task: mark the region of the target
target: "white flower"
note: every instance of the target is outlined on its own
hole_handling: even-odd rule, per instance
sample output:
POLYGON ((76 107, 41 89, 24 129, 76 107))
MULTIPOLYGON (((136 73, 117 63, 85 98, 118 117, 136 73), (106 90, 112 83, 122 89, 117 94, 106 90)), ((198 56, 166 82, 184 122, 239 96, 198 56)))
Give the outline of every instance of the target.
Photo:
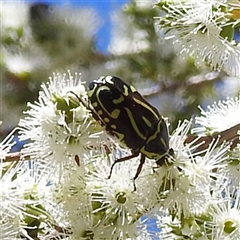
MULTIPOLYGON (((145 165, 144 166, 141 175, 144 179, 137 181, 136 191, 132 192, 134 188, 132 178, 134 175, 139 164, 139 159, 135 158, 115 165, 110 179, 106 179, 109 176, 110 168, 112 161, 108 162, 107 156, 103 156, 98 158, 92 163, 94 171, 90 171, 87 175, 87 192, 92 196, 93 210, 95 218, 102 222, 105 227, 100 231, 97 227, 93 232, 100 234, 99 236, 103 237, 112 236, 113 240, 119 237, 123 239, 129 238, 134 239, 138 236, 138 230, 141 226, 140 218, 151 200, 144 195, 144 191, 145 187, 141 185, 141 181, 144 181, 145 165)), ((114 152, 114 159, 118 159, 121 155, 122 151, 120 152, 114 152)), ((142 235, 147 230, 142 228, 141 228, 142 235)))
POLYGON ((222 200, 217 203, 211 205, 210 215, 212 216, 212 220, 208 224, 212 229, 211 235, 212 239, 226 240, 233 240, 240 239, 240 191, 239 187, 234 189, 234 191, 230 191, 226 190, 226 191, 222 193, 222 200))
POLYGON ((149 9, 153 7, 153 5, 157 2, 153 0, 141 1, 143 0, 137 0, 133 3, 135 3, 137 8, 144 9, 149 9))
POLYGON ((192 218, 182 219, 180 220, 176 218, 174 218, 170 215, 167 215, 160 218, 158 223, 160 228, 161 228, 160 237, 159 239, 163 239, 170 240, 168 239, 175 240, 185 239, 204 240, 208 240, 213 238, 208 238, 204 232, 199 224, 198 219, 193 217, 192 218))
POLYGON ((86 185, 84 167, 80 165, 76 168, 70 167, 66 168, 61 178, 61 182, 57 181, 51 186, 51 192, 50 197, 48 193, 49 200, 52 200, 52 208, 49 204, 48 209, 55 220, 63 229, 67 230, 66 235, 70 236, 74 239, 85 239, 87 234, 91 235, 94 224, 93 220, 91 200, 90 195, 87 194, 86 189, 86 185))
MULTIPOLYGON (((140 234, 143 236, 153 236, 155 233, 147 234, 146 221, 142 221, 140 218, 147 207, 143 205, 146 201, 142 191, 141 186, 139 186, 139 190, 133 193, 133 183, 131 176, 135 171, 139 163, 136 158, 116 165, 113 170, 111 178, 107 179, 110 169, 108 162, 107 155, 98 153, 92 156, 88 156, 91 160, 83 160, 82 164, 75 169, 71 168, 64 171, 60 184, 55 184, 52 189, 54 194, 53 197, 53 202, 57 203, 57 210, 54 214, 54 218, 69 230, 71 239, 85 239, 87 236, 91 236, 95 239, 116 239, 120 237, 123 239, 134 239, 140 234)), ((119 151, 115 157, 119 156, 119 151)))
POLYGON ((226 100, 215 103, 212 106, 208 106, 207 110, 202 109, 204 108, 199 107, 201 111, 202 116, 198 117, 196 117, 196 123, 202 125, 199 127, 197 127, 192 130, 193 133, 198 133, 213 134, 213 133, 222 131, 232 127, 240 123, 240 95, 239 97, 233 98, 227 98, 226 100))
POLYGON ((240 182, 240 144, 238 144, 235 148, 231 150, 230 155, 228 161, 228 165, 221 171, 223 175, 226 175, 233 188, 236 187, 238 187, 240 182))
POLYGON ((227 165, 224 162, 226 159, 225 155, 229 147, 223 146, 216 148, 217 142, 210 144, 208 148, 202 153, 194 152, 198 145, 194 147, 194 142, 189 143, 185 143, 185 140, 190 129, 191 123, 186 121, 179 125, 170 139, 170 147, 172 147, 175 153, 172 159, 169 160, 169 165, 162 167, 157 171, 158 175, 161 180, 155 181, 161 183, 163 187, 159 188, 164 192, 160 193, 162 197, 161 201, 164 209, 174 213, 176 216, 189 217, 195 214, 200 214, 204 212, 208 206, 208 202, 211 197, 211 190, 216 185, 216 181, 214 179, 223 178, 218 172, 214 171, 219 168, 223 168, 227 165))
POLYGON ((42 210, 41 214, 35 215, 37 211, 35 207, 37 205, 40 203, 42 190, 46 188, 47 181, 43 182, 45 188, 41 188, 42 189, 36 193, 36 183, 39 190, 42 186, 42 181, 34 182, 38 178, 35 176, 39 174, 39 169, 34 168, 34 164, 27 161, 10 162, 3 162, 7 154, 15 143, 12 140, 14 136, 11 132, 4 140, 0 145, 1 154, 0 169, 0 197, 1 201, 0 216, 1 231, 0 232, 0 239, 7 239, 11 240, 18 236, 28 236, 26 229, 29 222, 25 222, 26 219, 35 218, 39 220, 43 217, 43 212, 45 211, 42 210), (31 205, 31 211, 29 206, 31 205))
POLYGON ((5 236, 10 238, 16 236, 24 226, 23 221, 26 214, 26 204, 33 203, 25 199, 26 195, 26 189, 28 186, 25 181, 25 177, 21 162, 16 163, 18 164, 1 163, 0 168, 1 172, 0 173, 0 197, 1 201, 0 216, 1 229, 0 234, 2 240, 5 236))
POLYGON ((174 45, 178 51, 186 57, 191 56, 195 58, 195 63, 198 65, 202 65, 205 60, 215 70, 219 70, 223 69, 231 75, 236 76, 240 76, 240 44, 238 44, 232 39, 232 35, 234 26, 238 21, 234 22, 229 19, 232 8, 225 0, 220 1, 214 0, 192 0, 184 1, 177 0, 173 1, 160 1, 161 8, 166 12, 165 16, 159 18, 161 27, 168 31, 168 35, 165 39, 174 38, 174 45))
POLYGON ((6 240, 10 240, 14 239, 18 236, 19 232, 20 220, 18 217, 14 216, 10 218, 5 216, 2 216, 0 219, 1 230, 0 233, 0 239, 6 240))
POLYGON ((18 28, 26 26, 26 25, 28 21, 28 4, 22 1, 23 2, 19 2, 3 1, 2 3, 1 1, 1 6, 0 10, 2 11, 0 13, 1 25, 3 31, 3 28, 18 28))
POLYGON ((76 6, 71 7, 70 4, 68 7, 64 8, 56 8, 55 10, 59 15, 60 18, 65 20, 66 22, 70 27, 69 29, 73 28, 74 29, 78 29, 79 33, 79 36, 75 31, 75 35, 76 41, 81 38, 82 40, 82 34, 84 34, 84 37, 89 37, 93 36, 101 25, 102 23, 99 18, 97 11, 93 8, 76 8, 76 6))
POLYGON ((37 53, 38 55, 37 59, 36 56, 37 55, 32 56, 28 53, 14 53, 16 54, 9 53, 5 48, 4 50, 3 48, 2 53, 4 57, 4 63, 9 72, 13 73, 14 74, 23 74, 30 73, 37 69, 39 69, 44 66, 46 67, 49 63, 49 59, 41 53, 37 53))
MULTIPOLYGON (((7 154, 9 153, 11 149, 11 148, 17 143, 13 141, 14 137, 13 133, 15 130, 12 131, 12 132, 8 134, 8 136, 4 138, 2 142, 0 142, 0 165, 4 159, 5 159, 7 154)), ((2 123, 3 122, 0 122, 0 126, 2 123)))
MULTIPOLYGON (((229 215, 224 220, 220 220, 220 214, 215 215, 216 211, 220 212, 223 208, 218 206, 226 205, 227 195, 225 198, 227 185, 229 189, 233 189, 231 184, 226 173, 228 166, 226 160, 228 157, 229 146, 224 145, 218 146, 218 141, 212 142, 205 151, 197 152, 196 148, 200 144, 195 145, 196 140, 190 143, 185 143, 187 135, 190 130, 191 122, 186 121, 177 127, 170 139, 170 145, 174 150, 175 154, 171 160, 169 160, 169 165, 160 168, 157 172, 161 183, 165 187, 161 187, 162 192, 158 192, 161 196, 160 201, 164 213, 157 215, 158 221, 158 225, 162 230, 160 234, 160 239, 182 239, 187 237, 193 239, 205 240, 210 239, 239 239, 239 223, 235 221, 239 218, 239 203, 235 204, 232 212, 236 213, 234 217, 229 215), (225 230, 235 232, 227 235, 222 233, 225 225, 225 230), (222 227, 218 226, 217 220, 221 221, 222 227), (210 221, 210 215, 213 217, 210 221), (228 223, 226 219, 230 219, 228 223), (231 238, 226 238, 230 236, 231 234, 231 238), (223 238, 220 234, 223 234, 223 238)), ((236 202, 239 202, 239 194, 234 198, 236 202)), ((221 216, 227 216, 224 211, 221 216)), ((235 203, 233 199, 231 203, 235 203)), ((232 205, 229 203, 228 206, 232 205)))
POLYGON ((180 223, 175 217, 174 221, 171 217, 171 216, 164 214, 160 215, 162 216, 158 216, 158 220, 157 223, 161 229, 160 238, 161 239, 167 240, 168 239, 172 240, 176 237, 172 232, 173 229, 170 227, 173 226, 175 224, 178 228, 180 225, 180 223))
POLYGON ((185 162, 185 166, 183 166, 183 169, 185 173, 191 181, 191 183, 200 187, 201 187, 204 192, 204 188, 213 181, 211 179, 221 178, 221 177, 217 171, 216 173, 216 169, 221 169, 225 167, 226 167, 225 159, 226 160, 227 159, 227 155, 226 155, 230 147, 223 145, 217 148, 218 140, 211 142, 208 147, 208 148, 202 156, 197 156, 190 162, 185 162))
POLYGON ((109 46, 109 51, 113 54, 118 55, 135 53, 139 53, 139 52, 148 50, 150 48, 150 44, 148 38, 149 37, 147 31, 138 29, 131 24, 132 20, 121 13, 117 14, 115 14, 113 20, 115 24, 117 26, 114 30, 113 32, 113 36, 111 42, 109 46))
POLYGON ((28 140, 28 142, 23 150, 23 154, 45 160, 46 166, 49 166, 50 173, 61 169, 60 165, 76 164, 74 160, 75 155, 84 156, 90 143, 93 147, 97 143, 100 145, 102 139, 98 139, 101 135, 102 129, 97 122, 90 117, 90 112, 79 101, 80 97, 85 102, 86 95, 85 88, 82 84, 81 79, 77 73, 73 77, 69 71, 68 77, 66 74, 54 74, 53 76, 47 84, 42 84, 42 91, 40 91, 38 101, 33 104, 29 102, 28 106, 31 108, 25 112, 26 115, 25 119, 20 120, 20 140, 28 140), (76 98, 77 95, 79 99, 76 98))

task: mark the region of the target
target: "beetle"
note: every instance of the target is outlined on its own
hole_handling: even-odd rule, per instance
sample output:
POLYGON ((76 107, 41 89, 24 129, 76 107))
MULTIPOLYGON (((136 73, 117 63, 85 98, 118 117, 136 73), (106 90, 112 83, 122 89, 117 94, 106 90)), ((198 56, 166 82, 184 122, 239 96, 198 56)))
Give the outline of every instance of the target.
POLYGON ((92 81, 89 86, 88 97, 91 105, 90 109, 94 118, 104 127, 109 134, 116 137, 120 142, 122 144, 131 149, 132 154, 128 156, 115 160, 111 167, 109 177, 110 178, 114 167, 116 163, 122 162, 138 156, 140 153, 140 162, 135 175, 133 179, 134 183, 134 190, 136 190, 135 182, 141 171, 146 158, 155 159, 158 166, 162 166, 166 161, 168 157, 174 155, 173 149, 169 148, 169 135, 167 126, 164 120, 159 113, 157 109, 147 102, 137 90, 132 85, 128 85, 119 78, 115 76, 104 76, 92 81))

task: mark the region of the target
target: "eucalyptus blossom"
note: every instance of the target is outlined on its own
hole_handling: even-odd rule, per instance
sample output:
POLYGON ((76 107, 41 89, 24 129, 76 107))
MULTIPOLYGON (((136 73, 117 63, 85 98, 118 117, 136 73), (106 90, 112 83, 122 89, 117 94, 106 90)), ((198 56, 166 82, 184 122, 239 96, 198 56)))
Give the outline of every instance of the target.
POLYGON ((185 58, 192 57, 198 66, 202 66, 204 62, 208 63, 214 70, 225 70, 230 75, 238 77, 240 76, 240 44, 233 38, 234 34, 234 28, 238 26, 240 22, 239 11, 239 4, 237 1, 217 0, 190 0, 184 1, 178 0, 168 1, 162 0, 156 5, 164 12, 157 18, 160 28, 164 29, 167 33, 165 37, 167 39, 173 39, 173 43, 179 53, 185 58))
MULTIPOLYGON (((13 206, 19 210, 13 212, 19 217, 13 232, 17 236, 26 234, 31 239, 31 233, 25 217, 30 214, 31 219, 37 218, 40 223, 33 228, 44 239, 145 239, 151 238, 170 239, 180 239, 187 237, 194 239, 209 239, 213 236, 221 236, 224 223, 217 222, 217 214, 223 212, 222 203, 239 195, 238 177, 239 171, 230 167, 229 158, 234 164, 239 158, 239 150, 238 145, 234 150, 230 150, 230 145, 213 140, 204 150, 198 150, 204 143, 198 141, 203 133, 192 141, 187 141, 188 135, 193 131, 200 133, 194 128, 196 120, 204 128, 206 122, 211 126, 215 119, 214 114, 220 114, 224 116, 234 108, 238 106, 238 99, 223 101, 220 105, 221 109, 215 106, 209 107, 209 111, 202 111, 203 116, 181 122, 170 135, 169 147, 173 149, 175 155, 167 157, 167 162, 159 168, 154 160, 147 159, 139 176, 134 183, 133 179, 139 164, 139 157, 135 157, 127 161, 116 164, 109 175, 112 164, 118 159, 131 154, 129 149, 120 145, 116 138, 107 134, 103 127, 93 117, 89 102, 85 84, 81 79, 81 74, 55 74, 50 78, 48 83, 42 85, 38 101, 28 104, 29 108, 25 113, 25 117, 19 122, 20 134, 20 139, 27 141, 21 153, 22 159, 30 159, 31 167, 24 162, 18 166, 17 179, 8 178, 11 184, 20 183, 20 178, 24 179, 24 188, 18 188, 17 195, 13 195, 12 202, 17 201, 13 206), (34 206, 38 205, 37 211, 28 211, 27 204, 34 206), (226 195, 225 192, 234 190, 234 195, 226 195), (150 225, 154 225, 153 229, 149 231, 150 225), (24 221, 27 226, 22 228, 24 221), (207 121, 202 120, 206 116, 207 121)), ((235 227, 229 236, 237 236, 238 228, 234 221, 235 227)), ((239 211, 238 203, 234 208, 239 211)), ((7 178, 9 174, 5 174, 3 180, 7 178)), ((228 127, 238 122, 229 123, 228 127)))

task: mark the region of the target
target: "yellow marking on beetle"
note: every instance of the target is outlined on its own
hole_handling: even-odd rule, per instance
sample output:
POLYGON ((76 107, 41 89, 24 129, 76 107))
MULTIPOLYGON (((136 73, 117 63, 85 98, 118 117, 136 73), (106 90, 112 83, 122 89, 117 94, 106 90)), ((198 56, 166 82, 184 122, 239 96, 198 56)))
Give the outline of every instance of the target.
POLYGON ((146 117, 142 116, 142 118, 148 127, 151 127, 153 125, 151 123, 146 117))
POLYGON ((110 122, 110 120, 111 119, 107 118, 102 119, 105 121, 103 122, 110 122))
POLYGON ((117 129, 117 127, 118 126, 114 125, 109 126, 113 129, 117 129))
POLYGON ((128 96, 129 95, 128 88, 125 84, 123 87, 124 89, 123 90, 123 94, 124 96, 128 96))
POLYGON ((111 80, 114 79, 110 76, 106 76, 105 79, 106 82, 112 84, 113 84, 115 83, 111 80))
MULTIPOLYGON (((111 117, 116 119, 116 117, 117 119, 120 113, 120 110, 119 109, 115 109, 111 112, 108 111, 102 103, 98 97, 99 101, 100 102, 98 102, 101 107, 105 113, 109 115, 111 117)), ((99 89, 97 89, 96 95, 99 96, 100 92, 104 90, 109 91, 110 89, 110 88, 106 86, 103 86, 99 87, 99 89)))
POLYGON ((112 131, 117 137, 120 142, 124 143, 123 138, 124 140, 124 134, 120 133, 116 131, 112 131))
POLYGON ((118 118, 119 114, 120 114, 120 110, 118 109, 114 109, 110 115, 111 117, 115 119, 118 118))
POLYGON ((136 87, 133 87, 131 84, 130 87, 130 88, 132 92, 136 92, 138 91, 134 88, 136 87))
POLYGON ((165 146, 166 146, 166 141, 162 138, 160 139, 162 144, 165 146))
POLYGON ((146 108, 157 118, 161 119, 161 115, 160 117, 155 111, 153 111, 151 107, 140 100, 136 98, 133 97, 133 99, 137 104, 141 105, 145 108, 146 108))
POLYGON ((93 108, 94 107, 97 107, 99 105, 97 104, 99 103, 96 102, 92 103, 93 108))
POLYGON ((116 99, 113 100, 113 103, 116 104, 120 103, 124 101, 124 98, 121 94, 120 98, 116 99))
POLYGON ((154 134, 148 138, 147 142, 146 143, 146 144, 150 142, 151 141, 156 139, 159 132, 160 132, 161 124, 161 120, 160 120, 157 125, 157 128, 154 134))
POLYGON ((128 108, 124 108, 127 112, 129 119, 136 133, 137 133, 139 137, 145 140, 146 138, 147 137, 143 135, 140 131, 135 121, 132 113, 128 108))
POLYGON ((102 115, 103 114, 102 110, 101 110, 97 111, 97 113, 98 115, 102 115))
POLYGON ((147 158, 151 159, 155 159, 155 160, 159 159, 162 155, 152 152, 148 152, 145 148, 145 146, 143 146, 140 150, 140 152, 144 154, 147 158))
POLYGON ((94 84, 94 85, 93 89, 88 91, 88 93, 87 93, 89 98, 91 98, 95 91, 97 86, 97 84, 94 84))

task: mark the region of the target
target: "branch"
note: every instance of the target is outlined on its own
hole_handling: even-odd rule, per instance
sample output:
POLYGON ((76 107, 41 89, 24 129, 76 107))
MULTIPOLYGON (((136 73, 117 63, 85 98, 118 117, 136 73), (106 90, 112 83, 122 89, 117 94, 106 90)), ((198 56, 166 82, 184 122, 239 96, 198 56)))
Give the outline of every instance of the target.
POLYGON ((186 81, 178 81, 177 83, 173 83, 169 85, 167 84, 160 84, 160 83, 154 87, 153 86, 150 90, 148 89, 144 91, 141 91, 141 94, 146 98, 152 97, 165 93, 174 93, 181 89, 192 89, 190 88, 198 89, 203 87, 209 85, 209 81, 210 82, 213 84, 217 82, 222 81, 223 77, 223 73, 216 73, 212 72, 213 77, 211 78, 205 74, 206 75, 200 75, 190 78, 186 81))
POLYGON ((7 154, 7 155, 4 161, 3 159, 3 162, 11 162, 23 160, 30 160, 30 156, 26 156, 26 154, 23 158, 23 154, 22 156, 21 152, 16 152, 12 153, 7 154))
POLYGON ((238 124, 228 129, 218 133, 216 133, 210 136, 206 136, 198 137, 200 136, 189 135, 185 141, 185 143, 189 143, 198 138, 200 139, 196 140, 195 145, 202 143, 196 150, 197 151, 201 151, 207 149, 210 143, 215 140, 218 140, 216 147, 220 146, 222 143, 227 142, 231 142, 231 149, 235 148, 238 143, 240 143, 239 134, 238 136, 238 131, 240 131, 240 124, 238 124))
MULTIPOLYGON (((235 148, 238 143, 240 143, 239 134, 238 136, 238 131, 240 131, 240 124, 238 124, 228 129, 218 133, 216 133, 211 136, 203 136, 201 137, 193 135, 188 135, 187 140, 186 138, 185 143, 189 143, 195 140, 196 140, 195 145, 202 143, 196 150, 197 151, 201 151, 207 149, 210 143, 215 140, 218 140, 216 147, 220 146, 222 143, 227 142, 231 143, 231 149, 235 148)), ((23 160, 30 160, 30 156, 24 156, 24 159, 20 152, 17 152, 13 153, 8 153, 4 161, 5 162, 11 162, 23 160)), ((110 151, 109 147, 105 144, 105 150, 108 154, 110 151)))

